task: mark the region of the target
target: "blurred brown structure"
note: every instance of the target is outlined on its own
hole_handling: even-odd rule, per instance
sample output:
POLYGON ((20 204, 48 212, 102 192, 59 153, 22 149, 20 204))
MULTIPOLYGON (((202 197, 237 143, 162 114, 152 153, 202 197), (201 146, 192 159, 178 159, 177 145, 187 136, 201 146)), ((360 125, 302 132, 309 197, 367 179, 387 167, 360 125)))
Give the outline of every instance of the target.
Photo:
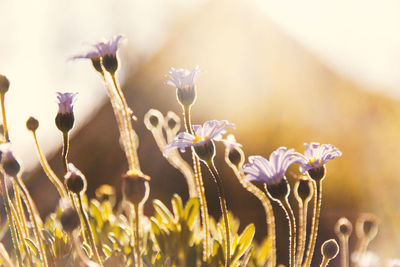
MULTIPOLYGON (((333 226, 339 217, 346 216, 354 222, 360 211, 375 212, 382 220, 381 231, 373 246, 386 256, 393 256, 395 247, 399 247, 399 186, 397 162, 400 149, 400 106, 398 102, 384 97, 365 92, 360 86, 340 76, 333 72, 276 26, 252 9, 243 1, 212 1, 184 23, 176 26, 169 40, 156 57, 129 72, 129 59, 121 56, 121 65, 128 75, 123 87, 128 101, 138 119, 134 126, 140 138, 139 155, 143 171, 152 177, 150 198, 158 198, 168 204, 173 192, 187 197, 186 186, 183 178, 162 156, 150 134, 143 125, 143 115, 151 108, 159 109, 164 115, 170 109, 180 114, 180 108, 175 99, 175 91, 164 84, 164 74, 172 67, 192 68, 196 65, 205 70, 198 83, 198 98, 193 110, 193 122, 198 123, 211 119, 226 119, 237 124, 237 129, 232 131, 243 146, 247 155, 258 154, 266 156, 279 146, 295 147, 300 152, 304 151, 303 142, 332 143, 343 151, 343 156, 327 164, 328 173, 324 186, 322 219, 317 248, 327 239, 334 237, 333 226)), ((118 134, 110 103, 106 103, 71 140, 70 160, 85 173, 88 179, 89 196, 93 197, 95 188, 100 184, 108 183, 119 187, 120 175, 126 170, 127 165, 118 143, 118 134)), ((256 222, 258 241, 265 235, 264 215, 260 204, 241 187, 223 161, 223 145, 218 145, 216 163, 222 174, 226 188, 229 208, 240 218, 243 226, 251 222, 256 222)), ((40 170, 28 175, 33 178, 31 187, 42 212, 46 213, 52 210, 57 198, 56 191, 40 170)), ((204 169, 204 177, 210 211, 215 216, 220 216, 216 190, 208 172, 204 169)), ((282 212, 276 207, 276 213, 279 217, 278 244, 281 253, 287 253, 286 221, 282 212)), ((50 164, 61 174, 61 157, 57 154, 50 164)), ((147 202, 146 213, 152 215, 151 201, 147 202)), ((284 254, 280 258, 280 262, 286 264, 284 254)), ((94 71, 88 70, 88 75, 95 75, 94 71)), ((320 254, 316 248, 317 262, 320 254)), ((356 239, 350 239, 353 247, 356 239)), ((99 80, 99 91, 103 89, 99 80)))

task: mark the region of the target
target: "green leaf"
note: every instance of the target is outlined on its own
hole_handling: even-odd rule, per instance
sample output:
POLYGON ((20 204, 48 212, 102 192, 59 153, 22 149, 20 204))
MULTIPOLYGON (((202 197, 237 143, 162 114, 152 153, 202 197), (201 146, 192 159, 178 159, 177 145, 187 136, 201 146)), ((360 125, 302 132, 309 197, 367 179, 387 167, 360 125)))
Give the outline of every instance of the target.
POLYGON ((34 254, 37 257, 39 253, 39 251, 37 247, 34 243, 33 241, 28 238, 25 238, 25 241, 28 246, 34 254))
POLYGON ((241 257, 244 253, 249 247, 250 246, 255 233, 255 229, 254 224, 250 224, 245 228, 243 232, 240 236, 238 242, 238 248, 237 253, 232 260, 232 262, 234 262, 241 257))
POLYGON ((197 198, 191 198, 187 203, 184 212, 184 217, 186 220, 188 227, 191 229, 199 212, 199 199, 197 198))
POLYGON ((164 224, 165 223, 167 225, 175 225, 175 222, 173 216, 166 206, 159 200, 154 200, 153 203, 153 205, 157 213, 161 218, 164 224))
POLYGON ((176 221, 180 221, 184 216, 183 216, 184 214, 182 200, 180 196, 176 194, 174 194, 171 201, 173 210, 175 215, 175 219, 176 221))

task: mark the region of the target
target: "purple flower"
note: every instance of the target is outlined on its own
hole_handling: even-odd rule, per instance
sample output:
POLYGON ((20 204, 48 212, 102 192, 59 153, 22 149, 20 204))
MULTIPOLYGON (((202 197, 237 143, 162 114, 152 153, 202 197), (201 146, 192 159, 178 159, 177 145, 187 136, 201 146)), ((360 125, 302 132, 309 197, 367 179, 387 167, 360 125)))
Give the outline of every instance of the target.
POLYGON ((298 153, 296 153, 294 149, 288 149, 285 147, 281 147, 271 153, 269 160, 261 156, 249 156, 249 163, 245 164, 241 170, 245 175, 245 179, 250 181, 255 180, 260 181, 269 185, 274 185, 279 184, 284 177, 286 172, 290 165, 299 161, 298 153))
POLYGON ((72 114, 73 112, 73 103, 77 94, 78 93, 63 93, 57 92, 57 96, 59 108, 58 114, 59 113, 63 115, 68 114, 72 114))
POLYGON ((207 121, 202 125, 193 125, 193 130, 194 128, 195 135, 186 132, 182 132, 177 135, 172 142, 165 147, 164 151, 164 155, 167 155, 172 149, 178 148, 183 152, 187 147, 194 146, 200 146, 206 143, 211 140, 220 141, 222 137, 226 132, 226 127, 235 127, 235 125, 225 120, 220 121, 216 120, 210 120, 212 121, 207 121))
POLYGON ((198 66, 197 66, 191 70, 184 69, 180 68, 173 68, 165 75, 170 77, 170 79, 166 81, 166 84, 172 86, 176 87, 178 89, 182 89, 180 90, 193 88, 195 83, 199 76, 201 72, 198 66))
POLYGON ((73 57, 69 58, 73 60, 78 59, 94 59, 99 57, 103 57, 107 55, 115 55, 118 49, 119 45, 122 41, 124 37, 122 36, 124 35, 117 35, 108 40, 104 40, 92 45, 92 49, 87 52, 73 56, 73 57))
POLYGON ((299 154, 301 158, 299 162, 301 164, 300 169, 301 172, 304 173, 312 169, 316 169, 322 167, 329 161, 333 159, 342 155, 342 153, 339 149, 334 146, 330 144, 324 144, 320 145, 319 143, 311 143, 309 144, 305 143, 306 148, 304 154, 304 155, 299 154))

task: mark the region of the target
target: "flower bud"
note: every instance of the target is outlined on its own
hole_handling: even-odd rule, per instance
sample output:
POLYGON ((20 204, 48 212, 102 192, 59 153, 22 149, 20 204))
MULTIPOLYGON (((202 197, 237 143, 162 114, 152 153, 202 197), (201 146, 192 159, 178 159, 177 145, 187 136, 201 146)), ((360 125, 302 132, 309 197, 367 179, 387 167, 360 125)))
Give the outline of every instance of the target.
POLYGON ((20 165, 14 156, 12 152, 9 148, 6 149, 1 151, 1 161, 2 167, 3 169, 6 174, 7 175, 11 177, 16 177, 20 171, 21 168, 20 165))
POLYGON ((285 177, 283 177, 279 183, 275 184, 264 184, 265 186, 265 188, 270 198, 276 201, 280 201, 288 197, 288 196, 290 192, 290 188, 288 183, 285 177))
POLYGON ((215 155, 215 146, 213 141, 211 140, 208 141, 201 145, 197 145, 193 146, 195 152, 199 159, 207 163, 213 159, 215 155))
POLYGON ((308 179, 300 179, 296 181, 295 186, 295 190, 294 190, 296 197, 300 198, 303 202, 312 198, 313 192, 312 182, 308 179))
POLYGON ((39 121, 37 120, 33 117, 29 117, 27 121, 26 120, 26 125, 27 129, 34 132, 35 131, 36 131, 39 126, 39 121))
POLYGON ((321 252, 323 256, 325 258, 330 260, 336 257, 339 251, 339 246, 335 239, 331 239, 326 241, 325 241, 321 247, 321 252))
POLYGON ((69 190, 74 193, 78 194, 82 193, 86 191, 86 179, 84 175, 71 163, 69 163, 68 166, 68 171, 65 176, 65 182, 67 186, 68 190, 69 190))
POLYGON ((363 214, 357 219, 356 226, 356 233, 359 238, 365 238, 370 241, 370 240, 374 239, 377 234, 378 230, 379 221, 377 217, 375 215, 371 214, 363 214))
POLYGON ((118 68, 118 60, 116 54, 107 54, 102 57, 102 63, 106 71, 108 71, 113 76, 118 68))
POLYGON ((317 168, 313 168, 309 170, 308 169, 308 173, 310 177, 310 178, 316 181, 318 181, 322 180, 325 176, 326 173, 325 166, 322 166, 317 168))
POLYGON ((58 129, 64 133, 66 133, 71 130, 74 124, 74 122, 73 103, 75 99, 76 93, 57 93, 58 95, 57 96, 58 100, 59 110, 55 119, 55 122, 58 129))
POLYGON ((139 204, 147 199, 149 191, 148 181, 150 180, 150 177, 141 173, 137 173, 132 171, 129 171, 121 177, 123 178, 122 182, 122 188, 123 198, 128 201, 135 205, 139 204))
POLYGON ((5 94, 9 89, 10 83, 6 76, 0 74, 0 94, 5 94))
POLYGON ((145 114, 144 118, 144 122, 147 129, 151 131, 152 130, 156 128, 161 127, 164 122, 164 118, 161 112, 155 109, 151 109, 145 114))
POLYGON ((343 236, 344 237, 348 237, 351 235, 352 231, 352 225, 350 221, 346 218, 345 217, 341 217, 337 222, 335 225, 335 232, 339 237, 343 236))
POLYGON ((80 224, 80 219, 77 213, 73 208, 69 207, 62 212, 60 219, 61 224, 65 232, 66 231, 68 233, 72 233, 80 224))
POLYGON ((228 153, 228 158, 231 163, 236 166, 240 166, 239 165, 243 160, 242 153, 240 153, 238 149, 234 148, 232 148, 228 153))
POLYGON ((177 98, 180 104, 186 107, 193 105, 196 99, 196 91, 194 86, 189 86, 191 87, 183 88, 177 88, 176 95, 177 93, 177 98))

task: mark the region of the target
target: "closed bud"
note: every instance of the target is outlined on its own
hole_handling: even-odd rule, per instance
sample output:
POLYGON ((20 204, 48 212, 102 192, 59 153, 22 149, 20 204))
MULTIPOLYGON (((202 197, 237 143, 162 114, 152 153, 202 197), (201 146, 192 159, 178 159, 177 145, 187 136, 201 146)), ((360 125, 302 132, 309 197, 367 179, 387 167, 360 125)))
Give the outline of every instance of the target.
POLYGON ((1 157, 1 163, 4 171, 8 176, 12 177, 16 177, 20 171, 21 168, 20 165, 16 159, 10 149, 6 151, 2 152, 1 157))
POLYGON ((35 131, 36 131, 39 126, 39 121, 37 120, 33 117, 29 117, 27 121, 26 120, 26 125, 27 129, 34 132, 35 131))
POLYGON ((68 190, 69 190, 74 193, 78 194, 82 193, 86 191, 86 179, 84 175, 71 163, 69 163, 68 166, 68 171, 65 176, 65 182, 67 186, 68 190))
POLYGON ((133 172, 134 171, 129 171, 121 177, 123 178, 122 182, 122 188, 123 198, 128 201, 135 205, 137 205, 146 200, 148 196, 149 187, 148 184, 150 177, 141 173, 133 172))
POLYGON ((74 124, 74 122, 73 103, 75 99, 76 93, 57 93, 58 102, 59 108, 59 110, 56 116, 55 121, 57 128, 64 133, 66 133, 71 130, 74 124))
POLYGON ((343 236, 344 237, 348 237, 351 235, 352 231, 352 225, 350 221, 346 218, 345 217, 341 217, 337 222, 335 225, 335 232, 339 237, 343 236))
POLYGON ((9 89, 10 83, 6 76, 0 74, 0 94, 5 94, 9 89))
POLYGON ((375 215, 371 214, 363 214, 357 219, 356 226, 356 233, 359 238, 365 238, 370 241, 370 240, 374 239, 377 234, 378 230, 379 221, 377 217, 375 215))
POLYGON ((151 109, 145 114, 144 118, 144 122, 147 129, 151 131, 152 130, 157 128, 162 127, 162 126, 164 122, 164 118, 161 112, 155 109, 151 109))
POLYGON ((77 213, 73 208, 69 207, 62 212, 60 219, 61 224, 65 232, 66 231, 68 233, 72 233, 80 224, 80 219, 77 213))
POLYGON ((321 252, 323 256, 325 258, 330 260, 336 257, 339 252, 339 246, 335 239, 331 239, 324 242, 321 248, 321 252))
POLYGON ((294 192, 295 192, 296 197, 300 198, 303 202, 312 198, 313 192, 312 182, 308 179, 304 179, 300 178, 302 179, 297 180, 294 188, 295 188, 294 192))

